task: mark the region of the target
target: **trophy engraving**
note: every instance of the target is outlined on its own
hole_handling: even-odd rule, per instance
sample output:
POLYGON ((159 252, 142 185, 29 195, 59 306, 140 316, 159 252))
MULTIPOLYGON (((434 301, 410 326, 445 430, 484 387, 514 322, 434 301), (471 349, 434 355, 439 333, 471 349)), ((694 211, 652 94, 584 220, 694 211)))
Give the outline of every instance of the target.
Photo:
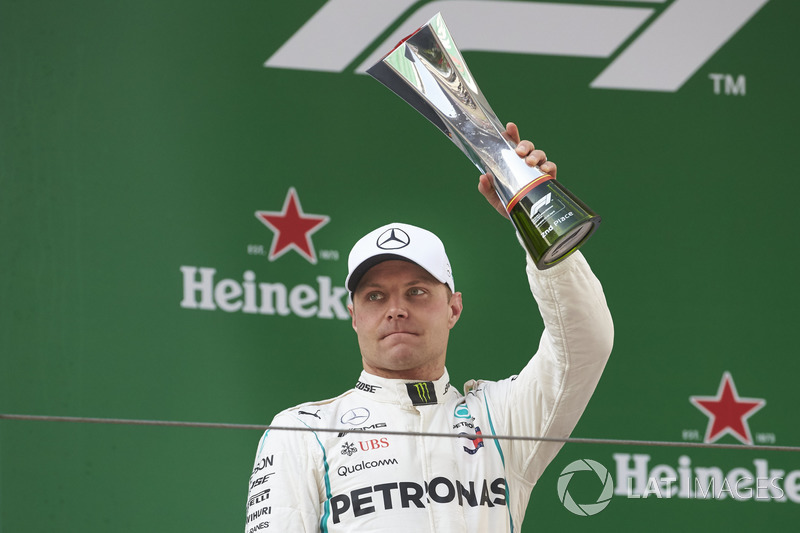
POLYGON ((458 50, 440 12, 414 33, 402 41, 367 72, 416 109, 451 139, 482 173, 492 172, 496 191, 518 232, 521 239, 539 269, 546 269, 558 263, 587 241, 601 220, 590 208, 551 176, 537 167, 529 167, 515 152, 515 143, 505 132, 505 128, 493 112, 458 50))

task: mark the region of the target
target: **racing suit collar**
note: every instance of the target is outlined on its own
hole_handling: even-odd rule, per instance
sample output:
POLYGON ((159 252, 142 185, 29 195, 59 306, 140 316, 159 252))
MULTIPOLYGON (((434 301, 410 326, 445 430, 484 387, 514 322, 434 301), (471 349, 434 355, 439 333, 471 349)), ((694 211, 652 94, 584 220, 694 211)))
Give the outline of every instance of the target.
POLYGON ((449 398, 448 394, 454 394, 454 388, 450 386, 449 375, 445 368, 443 375, 438 380, 432 381, 421 381, 383 378, 363 371, 355 388, 359 393, 367 395, 374 400, 408 406, 416 406, 433 405, 444 402, 449 398))

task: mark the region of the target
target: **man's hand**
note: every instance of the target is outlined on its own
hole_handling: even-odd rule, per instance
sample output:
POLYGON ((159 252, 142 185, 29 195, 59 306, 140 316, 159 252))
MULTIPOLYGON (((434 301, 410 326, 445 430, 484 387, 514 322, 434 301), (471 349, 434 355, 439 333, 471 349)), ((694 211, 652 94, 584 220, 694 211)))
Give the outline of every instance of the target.
MULTIPOLYGON (((524 159, 527 164, 532 167, 538 165, 541 170, 555 178, 557 170, 556 164, 551 161, 547 161, 546 154, 541 150, 536 150, 532 142, 527 140, 521 140, 517 126, 513 123, 509 122, 506 127, 506 134, 517 144, 516 151, 519 156, 524 159)), ((495 191, 492 174, 484 174, 479 177, 478 189, 492 206, 502 215, 507 218, 510 218, 502 202, 495 191)))

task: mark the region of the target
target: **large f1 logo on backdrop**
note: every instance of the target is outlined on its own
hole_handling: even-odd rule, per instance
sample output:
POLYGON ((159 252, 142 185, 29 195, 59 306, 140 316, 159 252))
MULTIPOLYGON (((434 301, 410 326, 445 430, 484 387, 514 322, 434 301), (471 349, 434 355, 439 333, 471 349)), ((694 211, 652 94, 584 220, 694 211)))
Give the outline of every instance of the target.
MULTIPOLYGON (((301 28, 266 61, 265 67, 334 72, 354 71, 362 74, 400 41, 438 12, 442 12, 460 50, 602 58, 616 56, 590 84, 591 88, 642 90, 675 92, 747 23, 769 0, 638 0, 625 7, 619 0, 587 0, 582 3, 553 3, 537 1, 436 0, 415 8, 419 0, 329 0, 301 28), (376 43, 379 37, 399 22, 399 26, 383 41, 376 43), (371 48, 372 52, 357 66, 355 61, 371 48)), ((523 59, 518 66, 525 69, 523 59)))

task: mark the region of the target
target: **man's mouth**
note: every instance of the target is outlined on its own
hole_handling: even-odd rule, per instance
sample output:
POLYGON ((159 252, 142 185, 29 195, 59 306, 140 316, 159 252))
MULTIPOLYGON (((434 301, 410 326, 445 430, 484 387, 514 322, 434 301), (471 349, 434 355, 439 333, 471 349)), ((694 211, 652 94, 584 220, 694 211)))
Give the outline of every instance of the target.
POLYGON ((416 333, 410 331, 402 330, 400 331, 392 331, 387 333, 382 336, 382 340, 393 336, 402 335, 409 335, 416 336, 416 333))

